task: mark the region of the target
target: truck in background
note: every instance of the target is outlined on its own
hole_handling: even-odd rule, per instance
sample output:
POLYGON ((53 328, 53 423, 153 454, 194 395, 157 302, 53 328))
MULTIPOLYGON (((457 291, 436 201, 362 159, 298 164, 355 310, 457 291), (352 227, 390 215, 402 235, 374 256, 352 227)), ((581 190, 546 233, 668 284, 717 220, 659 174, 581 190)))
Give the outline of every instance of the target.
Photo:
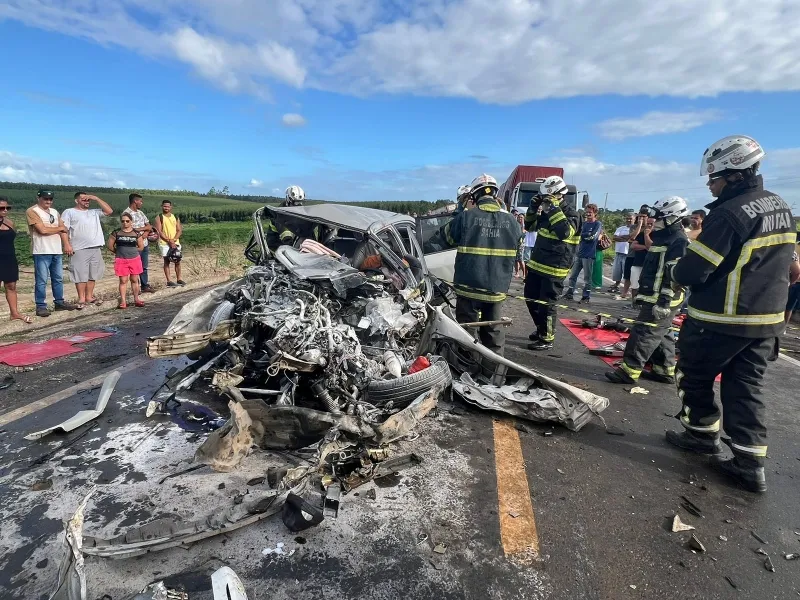
MULTIPOLYGON (((537 166, 519 165, 512 172, 506 181, 500 186, 499 195, 508 210, 516 209, 524 213, 531 204, 531 200, 539 191, 540 185, 547 177, 554 176, 564 177, 564 169, 559 167, 537 166)), ((565 199, 566 203, 574 209, 578 209, 577 188, 573 185, 568 185, 568 192, 565 199)))

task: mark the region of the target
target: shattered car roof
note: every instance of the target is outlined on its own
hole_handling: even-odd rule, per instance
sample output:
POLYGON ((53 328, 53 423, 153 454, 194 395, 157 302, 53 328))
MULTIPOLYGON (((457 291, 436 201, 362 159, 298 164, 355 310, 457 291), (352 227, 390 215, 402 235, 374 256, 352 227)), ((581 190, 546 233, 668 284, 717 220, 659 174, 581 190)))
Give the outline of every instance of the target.
POLYGON ((354 231, 366 232, 376 225, 380 228, 384 225, 403 223, 413 224, 415 220, 409 216, 387 211, 350 205, 325 203, 316 205, 291 207, 268 207, 270 211, 280 214, 302 218, 309 218, 321 221, 354 231))

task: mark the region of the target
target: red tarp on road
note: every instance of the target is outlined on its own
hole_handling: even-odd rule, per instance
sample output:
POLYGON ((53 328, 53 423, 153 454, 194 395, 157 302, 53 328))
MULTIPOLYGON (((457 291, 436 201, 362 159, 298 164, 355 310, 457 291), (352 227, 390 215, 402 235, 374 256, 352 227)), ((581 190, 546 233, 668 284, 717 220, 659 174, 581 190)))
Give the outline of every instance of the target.
POLYGON ((0 347, 0 362, 13 367, 24 367, 76 353, 82 352, 83 348, 74 345, 114 335, 113 333, 93 331, 64 338, 53 339, 40 342, 23 342, 0 347))

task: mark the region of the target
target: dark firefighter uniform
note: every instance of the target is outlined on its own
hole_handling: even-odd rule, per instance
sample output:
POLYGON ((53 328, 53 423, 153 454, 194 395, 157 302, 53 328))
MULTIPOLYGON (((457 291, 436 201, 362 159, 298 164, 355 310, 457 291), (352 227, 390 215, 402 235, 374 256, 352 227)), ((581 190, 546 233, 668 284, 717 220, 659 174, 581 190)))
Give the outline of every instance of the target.
MULTIPOLYGON (((460 213, 441 229, 441 238, 451 247, 457 247, 453 287, 457 296, 456 317, 458 322, 492 321, 501 319, 501 309, 511 282, 516 256, 522 233, 519 224, 512 215, 501 210, 494 197, 487 195, 477 200, 475 208, 460 213)), ((478 327, 480 341, 486 347, 499 354, 503 353, 505 334, 501 325, 478 327)))
POLYGON ((688 316, 681 330, 678 344, 679 356, 676 379, 682 404, 680 420, 685 429, 698 438, 717 442, 720 429, 720 411, 714 402, 713 382, 716 376, 722 373, 721 400, 724 411, 724 428, 730 439, 730 445, 739 466, 757 469, 763 465, 767 450, 762 381, 775 338, 784 330, 784 311, 788 294, 788 269, 796 238, 795 223, 790 209, 779 196, 764 190, 762 178, 751 176, 736 184, 727 183, 717 200, 707 206, 711 210, 696 241, 690 243, 687 254, 674 269, 673 278, 677 283, 690 288, 688 316))
POLYGON ((274 252, 281 245, 292 245, 296 238, 309 238, 317 241, 321 241, 323 232, 323 226, 318 224, 310 223, 299 223, 295 232, 286 225, 280 215, 273 215, 264 222, 264 229, 268 248, 274 252))
POLYGON ((527 270, 524 292, 525 298, 545 302, 527 302, 528 309, 535 324, 540 339, 546 342, 552 342, 555 336, 556 318, 557 313, 555 305, 563 290, 564 280, 570 272, 579 243, 583 220, 580 214, 570 207, 560 205, 561 199, 553 196, 545 196, 539 201, 532 202, 525 215, 525 230, 538 233, 530 259, 526 262, 527 270), (551 208, 545 213, 537 214, 538 205, 550 202, 551 208))
POLYGON ((619 368, 625 379, 636 382, 642 374, 645 364, 650 360, 652 372, 664 382, 675 376, 675 341, 670 328, 673 320, 684 300, 684 291, 675 292, 672 288, 672 275, 673 269, 686 252, 689 241, 680 221, 660 230, 651 232, 650 236, 652 243, 645 257, 640 278, 639 293, 635 300, 642 305, 637 319, 638 323, 632 327, 619 368), (653 314, 653 306, 670 309, 669 314, 658 320, 653 314), (642 323, 651 323, 659 326, 646 325, 642 323))

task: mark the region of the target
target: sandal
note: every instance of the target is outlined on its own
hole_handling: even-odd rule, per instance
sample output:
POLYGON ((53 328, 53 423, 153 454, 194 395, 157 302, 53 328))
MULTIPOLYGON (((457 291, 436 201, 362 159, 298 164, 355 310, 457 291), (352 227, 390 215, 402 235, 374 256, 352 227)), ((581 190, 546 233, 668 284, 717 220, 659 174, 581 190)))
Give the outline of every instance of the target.
POLYGON ((119 305, 118 303, 117 309, 127 309, 127 304, 124 304, 120 303, 119 305))
POLYGON ((73 305, 75 310, 82 310, 85 308, 85 304, 83 303, 78 302, 73 305))
POLYGON ((33 320, 30 316, 26 315, 21 315, 23 316, 15 317, 11 317, 10 321, 19 320, 27 324, 32 324, 33 320))
POLYGON ((146 304, 142 301, 135 301, 134 305, 136 306, 134 307, 144 307, 145 305, 146 304))
POLYGON ((92 305, 98 306, 102 305, 104 301, 102 299, 92 298, 87 301, 88 304, 94 304, 92 305))

